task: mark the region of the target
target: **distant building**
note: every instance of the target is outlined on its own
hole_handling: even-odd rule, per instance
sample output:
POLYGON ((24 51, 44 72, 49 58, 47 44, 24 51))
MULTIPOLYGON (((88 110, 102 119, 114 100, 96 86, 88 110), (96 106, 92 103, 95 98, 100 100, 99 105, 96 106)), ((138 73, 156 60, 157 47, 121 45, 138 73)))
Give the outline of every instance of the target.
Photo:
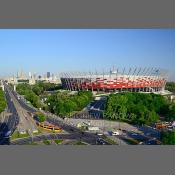
POLYGON ((47 78, 49 79, 51 77, 51 73, 49 72, 47 72, 47 78))
POLYGON ((51 78, 52 78, 53 81, 55 78, 54 74, 53 73, 51 78))
POLYGON ((30 71, 29 73, 29 77, 31 80, 32 76, 32 73, 30 71))
POLYGON ((41 80, 42 78, 41 74, 40 76, 39 74, 38 79, 41 80))

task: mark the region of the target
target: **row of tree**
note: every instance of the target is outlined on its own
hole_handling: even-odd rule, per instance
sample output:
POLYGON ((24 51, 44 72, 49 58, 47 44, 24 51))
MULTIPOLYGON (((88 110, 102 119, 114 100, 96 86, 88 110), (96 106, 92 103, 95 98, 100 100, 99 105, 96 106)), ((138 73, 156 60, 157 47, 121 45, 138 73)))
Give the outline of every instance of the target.
POLYGON ((165 89, 171 91, 171 92, 175 92, 175 82, 167 82, 166 85, 165 89))
POLYGON ((113 120, 120 120, 129 122, 137 124, 150 124, 155 122, 159 120, 161 114, 165 119, 166 120, 171 120, 175 119, 175 105, 164 98, 163 96, 154 94, 133 93, 121 93, 119 94, 112 94, 108 97, 104 112, 104 114, 105 118, 113 120))
POLYGON ((61 87, 61 85, 57 85, 52 83, 48 83, 40 82, 32 86, 31 87, 34 93, 39 96, 40 95, 44 93, 46 91, 52 91, 59 90, 61 87))
POLYGON ((88 91, 81 91, 76 94, 72 95, 71 95, 66 92, 59 92, 48 97, 47 103, 51 112, 61 116, 67 116, 72 114, 72 112, 76 111, 80 111, 81 110, 89 104, 92 100, 93 96, 92 92, 88 91))
POLYGON ((7 103, 6 105, 5 95, 4 97, 4 91, 3 93, 2 88, 0 88, 0 113, 3 112, 6 107, 7 103))
POLYGON ((40 103, 40 98, 36 95, 31 86, 27 84, 19 84, 16 89, 19 94, 24 96, 26 100, 30 102, 34 107, 38 108, 42 108, 43 106, 41 102, 40 103))

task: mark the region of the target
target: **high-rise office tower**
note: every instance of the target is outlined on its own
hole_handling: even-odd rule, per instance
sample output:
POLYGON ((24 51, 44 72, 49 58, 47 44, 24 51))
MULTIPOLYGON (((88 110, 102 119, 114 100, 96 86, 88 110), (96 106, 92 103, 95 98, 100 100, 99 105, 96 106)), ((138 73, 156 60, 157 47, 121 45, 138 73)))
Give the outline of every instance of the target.
POLYGON ((32 73, 30 71, 29 73, 29 77, 31 80, 32 76, 32 73))
POLYGON ((50 78, 51 74, 50 72, 47 72, 47 78, 50 78))

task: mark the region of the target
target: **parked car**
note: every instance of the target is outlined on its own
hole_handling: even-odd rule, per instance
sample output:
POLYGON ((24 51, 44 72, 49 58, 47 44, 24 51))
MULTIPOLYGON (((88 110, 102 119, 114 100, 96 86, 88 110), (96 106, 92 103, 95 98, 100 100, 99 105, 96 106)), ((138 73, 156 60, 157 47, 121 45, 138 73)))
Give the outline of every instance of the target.
POLYGON ((112 134, 114 136, 119 136, 120 134, 120 132, 118 131, 113 131, 112 134))
POLYGON ((96 133, 96 135, 101 136, 104 134, 102 133, 96 133))

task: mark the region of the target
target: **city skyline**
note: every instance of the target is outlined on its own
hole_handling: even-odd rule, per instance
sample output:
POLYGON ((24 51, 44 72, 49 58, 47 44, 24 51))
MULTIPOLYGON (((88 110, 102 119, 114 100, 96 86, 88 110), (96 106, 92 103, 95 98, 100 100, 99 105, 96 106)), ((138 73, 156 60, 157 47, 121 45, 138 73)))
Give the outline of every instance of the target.
POLYGON ((170 80, 175 80, 175 72, 174 68, 175 62, 174 58, 175 56, 175 51, 174 47, 175 43, 175 30, 161 29, 124 29, 90 30, 92 29, 84 30, 41 30, 12 30, 0 30, 1 43, 0 41, 1 52, 0 55, 1 59, 0 70, 0 76, 12 76, 22 69, 25 72, 36 72, 37 74, 41 74, 51 72, 55 74, 66 71, 91 71, 109 69, 113 66, 118 67, 159 67, 169 71, 170 80))

